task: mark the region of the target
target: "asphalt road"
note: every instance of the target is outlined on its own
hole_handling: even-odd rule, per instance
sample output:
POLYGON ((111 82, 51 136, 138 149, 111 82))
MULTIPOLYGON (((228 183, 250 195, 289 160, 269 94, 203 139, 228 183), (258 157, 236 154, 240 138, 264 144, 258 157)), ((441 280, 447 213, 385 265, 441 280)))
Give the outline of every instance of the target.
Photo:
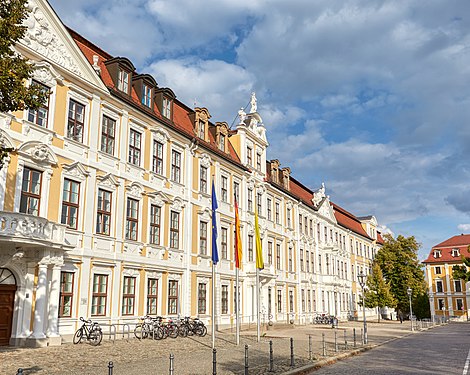
POLYGON ((382 374, 386 375, 399 374, 450 374, 470 375, 470 371, 467 357, 470 357, 470 323, 454 323, 423 332, 416 333, 401 339, 395 340, 361 354, 322 368, 311 373, 316 375, 325 374, 349 374, 373 375, 382 374))

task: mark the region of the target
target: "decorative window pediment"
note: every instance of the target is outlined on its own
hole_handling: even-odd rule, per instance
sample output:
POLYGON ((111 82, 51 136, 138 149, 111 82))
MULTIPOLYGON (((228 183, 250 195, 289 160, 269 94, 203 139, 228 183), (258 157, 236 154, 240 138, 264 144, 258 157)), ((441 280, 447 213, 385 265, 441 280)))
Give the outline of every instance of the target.
POLYGON ((173 106, 176 96, 172 90, 168 88, 160 88, 155 90, 155 102, 162 116, 167 119, 171 121, 173 120, 173 106))
POLYGON ((114 192, 119 185, 120 187, 120 183, 114 175, 110 174, 107 174, 103 176, 97 176, 98 184, 99 186, 107 188, 113 190, 114 192))
POLYGON ((209 120, 211 116, 207 108, 202 108, 196 107, 194 111, 195 111, 194 120, 194 129, 196 136, 206 141, 210 140, 209 139, 208 132, 209 120))
POLYGON ((228 142, 229 128, 227 123, 225 122, 217 122, 215 126, 216 131, 215 138, 217 148, 223 152, 227 153, 228 151, 228 142))
POLYGON ((23 156, 31 159, 35 161, 36 163, 41 164, 58 165, 58 158, 49 146, 43 143, 36 141, 29 141, 22 144, 18 149, 18 153, 23 156))
POLYGON ((127 193, 128 196, 139 200, 142 198, 142 194, 144 193, 144 188, 140 183, 134 182, 132 184, 126 187, 127 193))
POLYGON ((178 212, 182 212, 183 209, 185 205, 183 201, 179 198, 175 198, 172 203, 171 205, 171 209, 174 211, 178 212))
POLYGON ((146 194, 149 196, 151 203, 161 207, 166 203, 170 203, 172 201, 171 200, 165 193, 161 192, 154 192, 146 194))
POLYGON ((63 174, 67 176, 68 177, 73 177, 81 181, 85 180, 89 175, 90 174, 80 162, 74 162, 76 163, 68 164, 62 164, 63 172, 63 174))

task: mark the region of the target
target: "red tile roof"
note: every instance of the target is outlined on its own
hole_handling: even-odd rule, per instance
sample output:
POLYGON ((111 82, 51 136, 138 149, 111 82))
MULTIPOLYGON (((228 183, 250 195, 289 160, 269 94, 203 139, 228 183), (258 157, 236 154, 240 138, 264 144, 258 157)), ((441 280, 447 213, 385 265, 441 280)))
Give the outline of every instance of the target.
POLYGON ((333 206, 336 219, 339 224, 344 227, 351 230, 360 235, 368 239, 373 240, 367 233, 364 229, 361 223, 357 217, 342 208, 335 203, 331 202, 333 206))
POLYGON ((469 249, 470 243, 470 234, 460 234, 452 237, 442 242, 437 245, 433 246, 426 260, 423 261, 423 263, 461 263, 462 261, 461 257, 459 256, 456 257, 452 256, 452 249, 460 249, 460 254, 466 257, 470 257, 470 253, 469 249), (441 250, 441 256, 438 258, 434 258, 434 250, 441 250))

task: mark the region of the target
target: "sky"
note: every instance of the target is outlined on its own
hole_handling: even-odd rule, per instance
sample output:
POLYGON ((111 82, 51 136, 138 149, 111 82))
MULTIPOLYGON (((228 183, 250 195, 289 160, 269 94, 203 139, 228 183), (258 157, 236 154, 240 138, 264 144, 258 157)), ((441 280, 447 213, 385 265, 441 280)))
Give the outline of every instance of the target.
POLYGON ((457 234, 470 232, 470 2, 462 0, 396 0, 390 1, 370 0, 205 0, 49 0, 64 23, 114 56, 125 56, 131 60, 139 73, 150 73, 161 87, 170 87, 181 101, 188 105, 208 108, 213 122, 224 121, 232 125, 240 108, 248 105, 251 92, 256 92, 259 112, 266 128, 269 145, 267 159, 279 159, 282 167, 290 167, 295 178, 311 189, 318 189, 323 181, 331 200, 358 216, 374 215, 383 229, 397 235, 414 236, 422 246, 418 256, 423 261, 431 247, 457 234))

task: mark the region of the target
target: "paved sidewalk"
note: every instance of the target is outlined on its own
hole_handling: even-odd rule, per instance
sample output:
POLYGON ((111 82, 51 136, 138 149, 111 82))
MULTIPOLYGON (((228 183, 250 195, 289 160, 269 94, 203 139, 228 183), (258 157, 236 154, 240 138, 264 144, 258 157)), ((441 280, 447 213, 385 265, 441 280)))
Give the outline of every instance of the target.
MULTIPOLYGON (((169 355, 174 354, 174 375, 198 374, 205 375, 212 374, 213 360, 210 332, 206 337, 170 338, 160 341, 131 339, 113 342, 105 341, 98 347, 93 347, 87 344, 66 344, 59 347, 37 348, 14 348, 6 347, 0 348, 0 374, 14 375, 20 367, 24 369, 24 374, 44 375, 75 374, 91 375, 108 374, 108 361, 114 361, 114 375, 138 374, 143 375, 169 374, 169 355)), ((242 331, 241 344, 236 346, 234 333, 226 331, 216 333, 217 364, 217 374, 244 374, 245 357, 245 344, 248 345, 248 354, 249 374, 253 375, 269 373, 269 341, 273 341, 274 374, 305 373, 307 366, 318 365, 362 350, 360 340, 361 322, 340 322, 339 327, 333 330, 330 326, 315 325, 278 327, 268 331, 263 330, 260 342, 256 342, 256 331, 242 331), (294 368, 290 367, 291 359, 290 337, 294 340, 294 368), (323 358, 322 333, 325 337, 327 356, 323 358), (353 327, 357 331, 357 346, 353 348, 353 327), (309 359, 309 334, 312 342, 312 360, 309 359), (334 343, 335 330, 337 338, 337 352, 334 343), (345 351, 345 336, 348 343, 345 351)), ((380 323, 368 322, 369 349, 388 340, 411 334, 409 322, 398 322, 384 321, 380 323)))

